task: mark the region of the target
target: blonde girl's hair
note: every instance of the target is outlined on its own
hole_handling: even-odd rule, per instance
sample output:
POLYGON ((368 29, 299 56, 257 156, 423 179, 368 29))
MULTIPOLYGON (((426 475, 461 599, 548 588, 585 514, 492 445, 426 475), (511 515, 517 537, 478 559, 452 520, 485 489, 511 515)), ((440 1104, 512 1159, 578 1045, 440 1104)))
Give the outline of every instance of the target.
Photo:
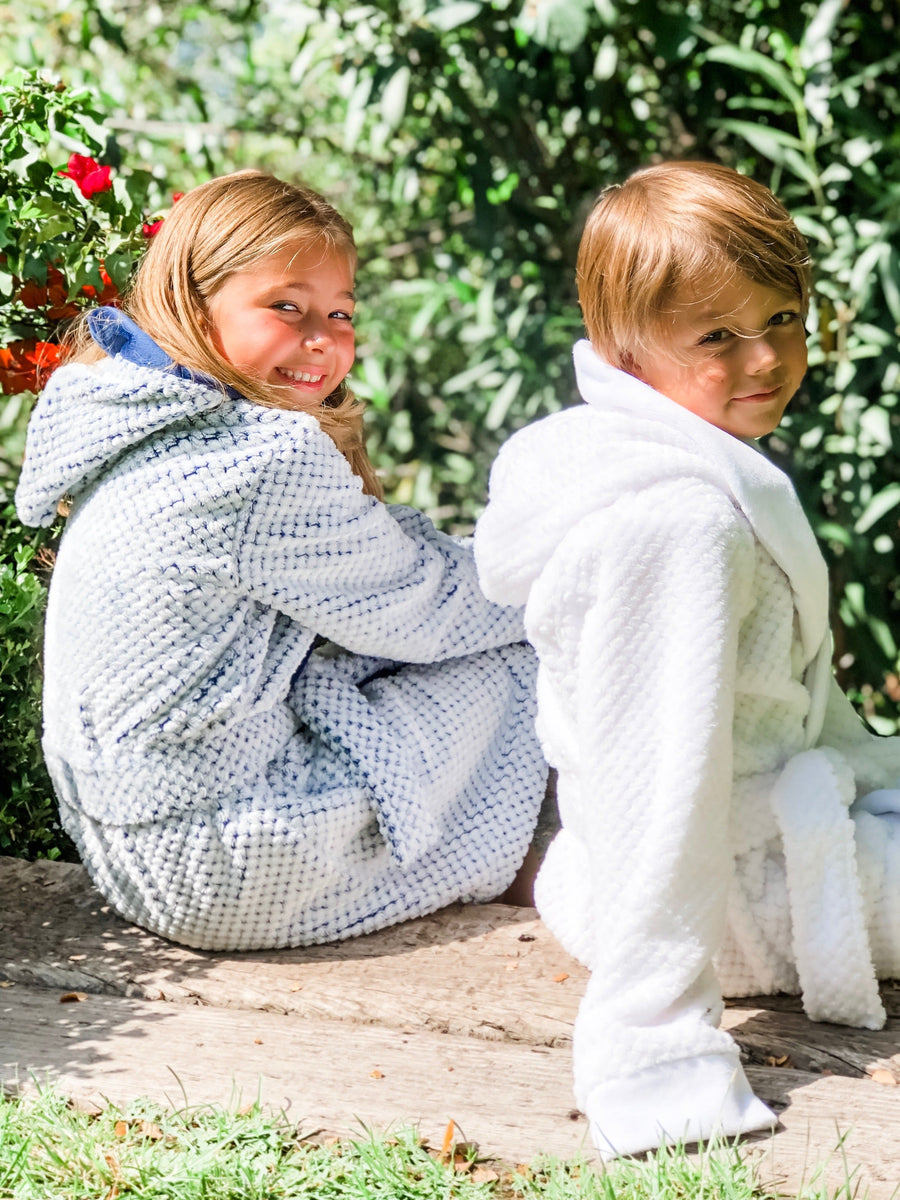
POLYGON ((620 185, 613 185, 602 193, 589 216, 579 247, 577 266, 578 294, 587 333, 595 351, 614 366, 629 370, 643 352, 665 344, 679 302, 686 294, 706 299, 738 272, 756 283, 796 296, 805 317, 809 305, 810 267, 808 246, 788 213, 768 188, 728 167, 704 162, 670 162, 639 169, 620 185))
MULTIPOLYGON (((288 183, 262 172, 247 170, 213 179, 190 190, 176 203, 149 245, 121 307, 177 363, 234 389, 252 401, 268 407, 281 407, 279 389, 239 371, 218 353, 209 334, 209 303, 228 277, 292 246, 300 253, 313 248, 345 254, 355 270, 356 252, 351 226, 321 195, 305 187, 288 183)), ((365 449, 362 406, 344 381, 323 403, 309 409, 361 479, 366 493, 380 498, 383 492, 365 449)), ((84 318, 70 331, 68 361, 98 361, 104 353, 93 343, 84 318)))

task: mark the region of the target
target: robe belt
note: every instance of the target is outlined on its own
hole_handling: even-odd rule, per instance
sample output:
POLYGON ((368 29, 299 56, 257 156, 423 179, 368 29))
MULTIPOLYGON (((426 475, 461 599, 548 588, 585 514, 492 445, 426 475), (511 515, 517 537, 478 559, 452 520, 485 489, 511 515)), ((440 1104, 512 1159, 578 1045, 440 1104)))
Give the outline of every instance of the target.
POLYGON ((798 753, 786 764, 771 792, 771 804, 783 843, 794 953, 806 1013, 811 1020, 833 1022, 871 1029, 881 1029, 887 1017, 880 996, 870 948, 864 900, 858 873, 854 823, 848 811, 855 798, 855 783, 849 765, 836 750, 819 747, 798 753))

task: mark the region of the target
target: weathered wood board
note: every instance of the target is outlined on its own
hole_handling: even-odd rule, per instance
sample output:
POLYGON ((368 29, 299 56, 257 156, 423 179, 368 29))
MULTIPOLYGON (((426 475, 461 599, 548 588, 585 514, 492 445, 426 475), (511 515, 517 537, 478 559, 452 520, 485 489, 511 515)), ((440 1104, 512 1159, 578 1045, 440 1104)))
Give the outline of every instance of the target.
MULTIPOLYGON (((498 905, 454 907, 434 916, 341 945, 263 954, 210 954, 179 947, 124 923, 108 910, 78 866, 0 859, 0 1083, 25 1088, 47 1079, 82 1100, 104 1096, 122 1104, 142 1095, 176 1104, 261 1099, 286 1111, 309 1132, 353 1133, 366 1126, 416 1123, 428 1140, 439 1141, 449 1119, 488 1156, 523 1163, 539 1153, 592 1155, 583 1118, 572 1110, 570 1034, 587 973, 564 953, 531 910, 498 905), (85 992, 84 1001, 59 1004, 63 992, 85 992)), ((895 1014, 880 1033, 813 1024, 804 1017, 796 998, 778 997, 731 1003, 722 1021, 742 1047, 753 1087, 782 1117, 777 1133, 743 1142, 743 1152, 760 1160, 762 1173, 792 1194, 820 1163, 832 1188, 844 1182, 845 1161, 853 1170, 859 1196, 888 1200, 900 1183, 900 1085, 900 1023, 895 1014)), ((900 1013, 898 990, 884 989, 889 1012, 900 1013)))
POLYGON ((340 944, 271 953, 212 954, 178 946, 118 919, 89 885, 82 867, 0 859, 0 975, 16 982, 101 993, 297 1014, 304 1017, 421 1028, 497 1040, 509 1038, 547 1045, 567 1043, 587 972, 567 955, 537 919, 535 911, 503 905, 454 906, 438 914, 340 944))

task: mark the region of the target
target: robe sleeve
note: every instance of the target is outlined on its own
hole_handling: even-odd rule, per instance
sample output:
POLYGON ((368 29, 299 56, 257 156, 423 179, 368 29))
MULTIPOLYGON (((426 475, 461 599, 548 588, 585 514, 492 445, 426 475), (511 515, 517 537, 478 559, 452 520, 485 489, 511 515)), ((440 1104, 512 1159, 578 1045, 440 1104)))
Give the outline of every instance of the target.
POLYGON ((741 620, 751 609, 755 554, 753 534, 729 498, 709 484, 683 477, 621 498, 611 507, 584 519, 566 536, 531 593, 525 623, 541 655, 540 728, 551 763, 560 767, 559 798, 563 829, 538 881, 538 904, 550 927, 566 929, 593 971, 575 1023, 574 1044, 576 1098, 590 1120, 593 1139, 603 1155, 633 1153, 669 1140, 726 1136, 773 1125, 776 1118, 750 1091, 732 1038, 717 1028, 722 1005, 711 962, 723 935, 728 891, 733 871, 728 829, 732 773, 732 731, 737 648, 741 620))
POLYGON ((874 789, 900 788, 900 736, 884 737, 874 734, 865 726, 836 680, 832 678, 823 727, 818 744, 838 750, 851 767, 856 781, 858 797, 874 789))
POLYGON ((521 610, 488 603, 478 584, 471 546, 436 530, 426 516, 408 509, 394 509, 362 493, 360 482, 324 433, 307 431, 307 436, 281 440, 260 472, 238 526, 234 551, 237 589, 351 651, 410 662, 428 662, 477 652, 524 640, 521 610))

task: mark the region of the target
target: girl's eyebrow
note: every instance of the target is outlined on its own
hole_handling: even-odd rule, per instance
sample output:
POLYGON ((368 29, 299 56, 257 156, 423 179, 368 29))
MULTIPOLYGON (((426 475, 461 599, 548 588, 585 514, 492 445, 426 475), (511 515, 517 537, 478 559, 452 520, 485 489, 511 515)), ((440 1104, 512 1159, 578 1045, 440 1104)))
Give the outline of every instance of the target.
MULTIPOLYGON (((304 281, 287 279, 273 286, 271 290, 276 291, 286 288, 290 288, 306 292, 311 292, 315 286, 304 281)), ((351 291, 341 291, 337 293, 337 297, 341 299, 347 299, 355 303, 355 294, 351 291)))

